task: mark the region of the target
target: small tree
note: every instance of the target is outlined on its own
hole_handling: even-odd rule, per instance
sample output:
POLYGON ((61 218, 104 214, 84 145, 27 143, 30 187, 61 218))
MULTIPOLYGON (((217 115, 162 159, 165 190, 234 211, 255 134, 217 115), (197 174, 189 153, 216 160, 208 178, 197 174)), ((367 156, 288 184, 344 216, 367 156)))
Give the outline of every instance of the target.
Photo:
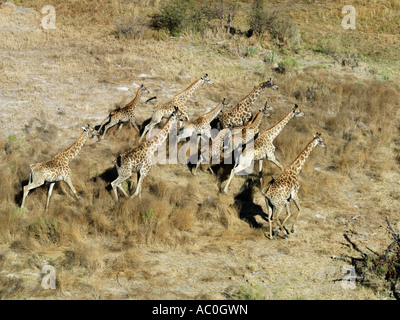
POLYGON ((265 19, 266 13, 266 0, 254 0, 252 6, 249 19, 250 29, 255 33, 261 34, 262 33, 267 30, 266 29, 266 23, 265 19))
POLYGON ((196 6, 195 0, 172 0, 167 2, 160 8, 160 12, 156 13, 151 16, 151 27, 157 30, 162 29, 167 29, 171 35, 175 36, 179 35, 186 26, 191 19, 190 11, 196 6))

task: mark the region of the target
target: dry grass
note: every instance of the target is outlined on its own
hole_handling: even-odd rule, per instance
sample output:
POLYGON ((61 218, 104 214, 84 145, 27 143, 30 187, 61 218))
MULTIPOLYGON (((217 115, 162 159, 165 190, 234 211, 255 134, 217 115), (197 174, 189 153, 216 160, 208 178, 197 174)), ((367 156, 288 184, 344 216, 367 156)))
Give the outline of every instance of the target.
MULTIPOLYGON (((398 83, 338 66, 332 68, 301 64, 298 73, 274 73, 263 60, 269 51, 268 45, 255 38, 245 39, 210 32, 207 39, 191 38, 161 40, 154 34, 117 39, 113 33, 115 26, 114 19, 139 16, 141 12, 150 11, 155 2, 101 1, 55 3, 59 24, 54 32, 22 32, 0 38, 5 51, 0 67, 4 71, 0 92, 6 108, 0 142, 0 266, 4 272, 0 276, 0 298, 85 298, 134 298, 139 299, 234 298, 243 286, 253 284, 264 293, 256 296, 273 299, 314 298, 350 299, 383 298, 379 293, 358 288, 356 292, 345 291, 329 281, 340 274, 340 264, 327 258, 347 251, 341 247, 341 235, 346 228, 355 228, 374 235, 370 240, 375 244, 384 240, 384 234, 376 228, 386 214, 398 221, 397 173, 399 162, 398 114, 400 99, 398 83), (298 229, 292 238, 272 242, 262 237, 268 225, 262 218, 265 206, 255 177, 236 177, 227 196, 218 191, 228 172, 221 167, 216 178, 201 169, 195 178, 186 165, 155 165, 145 180, 141 199, 123 199, 116 205, 108 185, 117 176, 111 161, 118 152, 124 152, 137 144, 138 134, 130 125, 110 129, 104 141, 89 140, 71 165, 72 181, 83 201, 75 200, 64 182, 56 183, 48 212, 44 212, 48 185, 35 189, 28 196, 25 210, 19 209, 23 187, 27 182, 30 163, 45 161, 74 142, 85 123, 99 124, 111 110, 131 100, 137 86, 144 83, 157 98, 157 103, 165 102, 204 73, 208 73, 215 86, 200 89, 187 104, 194 117, 225 96, 232 105, 270 75, 279 86, 279 92, 268 93, 255 103, 254 111, 267 99, 275 110, 271 118, 263 120, 262 128, 267 128, 282 117, 295 102, 305 112, 306 118, 292 120, 276 140, 278 159, 285 165, 289 164, 317 131, 322 133, 328 148, 315 150, 300 175, 303 210, 298 229), (57 290, 45 291, 40 285, 40 274, 43 264, 51 264, 57 269, 57 290), (255 55, 248 55, 248 46, 256 47, 255 55), (78 29, 81 24, 89 27, 85 32, 78 29), (309 288, 310 279, 320 284, 309 288), (127 92, 115 88, 128 87, 127 92)), ((139 124, 151 117, 153 104, 139 105, 139 124)), ((332 23, 333 18, 323 5, 311 19, 332 23)), ((37 1, 16 1, 39 12, 42 5, 53 3, 37 1)), ((280 173, 275 166, 265 161, 264 176, 276 176, 280 173)), ((132 193, 136 185, 136 174, 123 186, 132 193)), ((33 25, 39 21, 40 15, 33 14, 27 23, 33 25)))

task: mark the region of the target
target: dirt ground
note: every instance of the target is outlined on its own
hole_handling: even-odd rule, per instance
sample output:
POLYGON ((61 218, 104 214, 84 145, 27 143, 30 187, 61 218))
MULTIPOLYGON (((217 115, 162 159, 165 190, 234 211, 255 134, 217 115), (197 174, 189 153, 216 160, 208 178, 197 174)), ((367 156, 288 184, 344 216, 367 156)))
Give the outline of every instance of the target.
MULTIPOLYGON (((348 263, 337 258, 351 253, 343 240, 343 232, 350 232, 364 245, 377 250, 388 243, 388 236, 381 226, 387 214, 395 224, 399 221, 399 202, 396 193, 400 186, 400 176, 395 159, 396 140, 378 147, 378 160, 389 158, 376 172, 357 168, 340 173, 329 170, 329 151, 317 148, 311 155, 312 161, 300 174, 303 190, 301 194, 302 212, 295 232, 287 239, 279 237, 272 241, 264 236, 269 224, 263 217, 266 207, 256 178, 254 184, 245 177, 235 177, 227 195, 220 194, 221 176, 212 176, 203 168, 196 177, 192 175, 187 165, 155 165, 144 183, 144 201, 161 195, 169 206, 176 187, 189 210, 192 225, 173 235, 174 240, 122 240, 104 232, 85 233, 87 226, 79 225, 90 205, 80 205, 56 186, 47 214, 44 209, 47 186, 28 195, 26 212, 10 224, 10 231, 2 227, 3 236, 0 245, 0 290, 2 299, 309 299, 390 299, 390 294, 358 285, 352 289, 339 279, 346 276, 348 263), (79 249, 68 241, 44 244, 33 239, 28 245, 21 240, 26 226, 41 217, 58 219, 58 205, 71 211, 71 231, 83 247, 79 249), (55 265, 57 289, 42 289, 43 265, 55 265), (76 258, 79 251, 86 263, 68 262, 68 251, 76 258), (196 217, 197 208, 204 208, 208 200, 211 204, 207 215, 196 217), (325 184, 335 181, 331 188, 325 184), (158 190, 158 185, 164 186, 165 190, 158 190), (14 226, 16 220, 22 224, 14 226), (70 208, 66 198, 72 203, 70 208)), ((200 115, 225 96, 231 104, 243 97, 258 83, 259 77, 252 72, 260 62, 254 59, 239 58, 230 60, 176 38, 162 42, 138 41, 134 48, 108 34, 102 37, 73 33, 66 27, 49 30, 42 29, 40 25, 42 14, 31 9, 0 4, 0 111, 0 137, 5 141, 12 139, 23 142, 29 152, 14 177, 22 180, 12 182, 15 188, 8 200, 16 206, 20 205, 22 186, 29 176, 29 164, 45 160, 73 143, 80 134, 82 126, 88 123, 98 126, 112 109, 130 101, 142 83, 151 91, 138 106, 138 123, 141 124, 151 117, 153 106, 166 101, 206 72, 216 85, 200 88, 188 103, 191 117, 200 115), (152 96, 158 98, 146 104, 145 100, 152 96)), ((137 145, 139 136, 130 125, 124 125, 121 130, 111 129, 103 141, 89 140, 72 165, 73 169, 90 167, 89 172, 103 173, 112 168, 112 160, 117 154, 137 145)), ((281 141, 278 156, 287 165, 311 137, 310 132, 323 129, 321 122, 312 118, 319 111, 314 109, 298 124, 290 124, 283 134, 282 141, 287 141, 297 129, 310 125, 286 159, 281 141)), ((257 102, 257 109, 267 98, 274 107, 274 114, 261 125, 266 128, 281 118, 293 104, 293 99, 280 90, 263 94, 257 102)), ((79 175, 89 171, 80 170, 75 179, 77 192, 87 201, 94 203, 95 194, 104 197, 107 208, 114 208, 111 191, 105 189, 110 181, 102 181, 99 187, 105 190, 92 195, 79 175)), ((363 71, 345 70, 330 61, 333 67, 332 73, 351 73, 363 80, 363 71)), ((264 160, 265 172, 276 177, 279 170, 264 160)), ((114 217, 121 211, 97 212, 98 219, 114 217)), ((327 133, 323 133, 328 149, 337 144, 327 133)), ((123 207, 137 206, 137 199, 123 200, 123 207)), ((305 60, 304 68, 317 62, 305 60)))

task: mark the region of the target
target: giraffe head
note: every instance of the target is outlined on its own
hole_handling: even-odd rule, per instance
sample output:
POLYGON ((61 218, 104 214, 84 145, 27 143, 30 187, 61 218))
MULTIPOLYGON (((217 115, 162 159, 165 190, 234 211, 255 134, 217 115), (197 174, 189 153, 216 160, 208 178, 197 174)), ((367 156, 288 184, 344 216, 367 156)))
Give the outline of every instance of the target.
POLYGON ((91 138, 96 135, 100 135, 97 133, 99 132, 95 130, 94 127, 93 127, 89 124, 86 125, 88 126, 82 126, 82 128, 87 134, 89 138, 91 138))
POLYGON ((203 83, 206 83, 210 85, 214 85, 214 83, 208 78, 208 74, 205 74, 201 79, 203 83))
POLYGON ((179 135, 179 139, 183 140, 187 138, 188 137, 192 136, 193 133, 199 130, 199 126, 201 127, 204 123, 210 121, 206 119, 208 115, 220 107, 219 112, 228 105, 225 98, 223 98, 223 99, 217 106, 207 113, 203 115, 197 119, 193 121, 188 121, 183 125, 182 126, 179 135))
POLYGON ((314 135, 314 139, 316 142, 316 146, 325 147, 326 147, 326 146, 322 138, 321 137, 321 133, 318 133, 318 132, 314 135))
POLYGON ((179 108, 179 107, 174 105, 174 109, 171 115, 172 116, 172 120, 179 120, 179 124, 180 123, 184 120, 182 120, 182 115, 183 115, 179 108))
POLYGON ((267 100, 264 105, 260 110, 262 113, 263 111, 264 116, 269 117, 271 117, 271 114, 267 111, 273 111, 273 108, 267 104, 267 100))
POLYGON ((300 117, 304 118, 305 116, 305 115, 300 109, 296 103, 292 110, 294 118, 295 117, 300 117))
POLYGON ((278 89, 278 86, 274 85, 272 82, 272 78, 269 78, 267 81, 262 83, 261 86, 262 89, 268 88, 276 90, 278 89))
POLYGON ((148 93, 149 95, 150 92, 146 87, 145 88, 143 83, 140 87, 140 92, 143 93, 148 93))

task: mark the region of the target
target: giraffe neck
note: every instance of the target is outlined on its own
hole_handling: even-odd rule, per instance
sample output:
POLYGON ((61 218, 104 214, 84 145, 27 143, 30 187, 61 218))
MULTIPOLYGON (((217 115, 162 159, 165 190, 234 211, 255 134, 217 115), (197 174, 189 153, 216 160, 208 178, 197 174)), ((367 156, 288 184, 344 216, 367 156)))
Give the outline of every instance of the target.
POLYGON ((300 172, 309 156, 318 143, 317 139, 314 138, 312 141, 310 141, 303 151, 299 154, 295 160, 288 166, 289 170, 290 171, 297 176, 300 172))
POLYGON ((175 123, 174 119, 173 118, 172 120, 173 116, 172 114, 168 119, 164 126, 160 129, 160 131, 149 143, 149 149, 153 152, 155 152, 164 142, 167 138, 171 129, 175 123))
POLYGON ((202 78, 200 78, 194 82, 188 87, 183 91, 175 96, 173 99, 174 102, 177 103, 183 104, 185 102, 193 95, 194 91, 200 87, 204 82, 202 78))
POLYGON ((252 129, 259 128, 260 125, 262 121, 264 113, 263 113, 262 109, 260 110, 259 110, 253 121, 247 126, 247 129, 252 129))
POLYGON ((137 91, 134 99, 125 106, 128 107, 134 107, 137 103, 139 100, 141 96, 142 91, 141 89, 143 88, 139 87, 139 89, 137 91))
POLYGON ((86 142, 88 137, 88 133, 84 130, 81 135, 76 141, 75 143, 65 150, 59 153, 58 156, 62 157, 64 159, 68 162, 75 158, 83 146, 86 142))
POLYGON ((283 129, 294 116, 293 110, 292 110, 286 114, 282 119, 273 126, 265 130, 264 132, 268 132, 273 141, 280 133, 283 129))
POLYGON ((238 102, 237 106, 240 108, 244 108, 246 109, 250 107, 255 101, 258 97, 263 89, 261 85, 263 84, 260 84, 252 90, 253 91, 249 94, 239 102, 238 102))
POLYGON ((204 117, 205 118, 210 122, 215 119, 221 110, 223 109, 224 105, 221 100, 221 102, 218 105, 211 110, 205 114, 204 114, 200 117, 204 117))

